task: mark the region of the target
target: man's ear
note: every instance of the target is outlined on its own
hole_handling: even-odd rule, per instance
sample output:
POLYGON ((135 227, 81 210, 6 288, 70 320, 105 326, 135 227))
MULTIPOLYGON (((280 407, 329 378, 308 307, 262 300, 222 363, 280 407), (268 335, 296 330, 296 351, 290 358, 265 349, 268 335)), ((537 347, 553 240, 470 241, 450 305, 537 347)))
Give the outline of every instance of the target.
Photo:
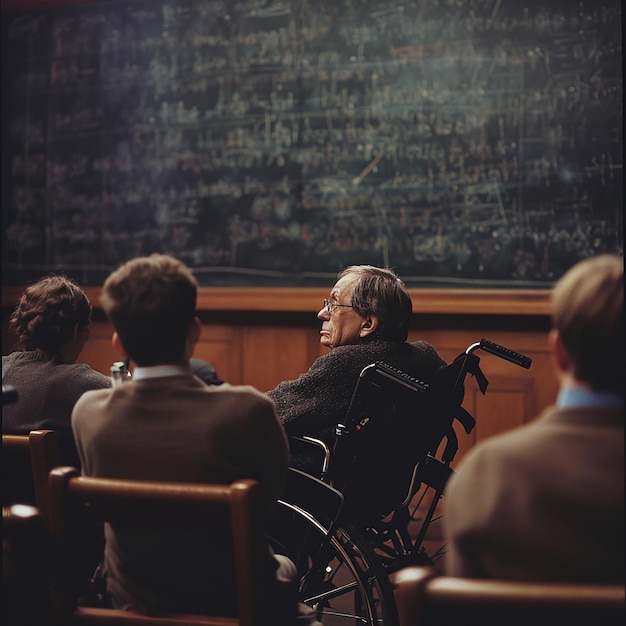
POLYGON ((202 330, 202 325, 198 317, 194 317, 190 323, 187 332, 185 347, 185 351, 183 357, 184 359, 188 360, 192 358, 196 345, 199 340, 202 330))
POLYGON ((369 316, 363 320, 359 333, 359 338, 364 338, 373 333, 377 329, 379 324, 379 320, 377 316, 369 316))
POLYGON ((115 331, 112 336, 112 344, 115 350, 124 358, 128 356, 122 344, 118 334, 115 331))
POLYGON ((187 342, 189 346, 195 347, 200 338, 202 331, 202 325, 198 317, 194 317, 192 321, 189 326, 187 337, 187 342))
POLYGON ((548 339, 548 343, 555 362, 556 366, 560 372, 569 372, 571 367, 571 360, 563 344, 561 336, 557 329, 553 329, 549 332, 548 339))

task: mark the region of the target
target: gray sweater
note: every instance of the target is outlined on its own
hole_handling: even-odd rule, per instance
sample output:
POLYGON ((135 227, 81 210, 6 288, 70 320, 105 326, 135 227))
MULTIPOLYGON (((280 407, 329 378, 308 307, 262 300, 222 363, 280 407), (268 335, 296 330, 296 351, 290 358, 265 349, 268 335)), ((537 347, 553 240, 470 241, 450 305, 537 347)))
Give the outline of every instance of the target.
POLYGON ((359 344, 335 347, 327 354, 316 359, 309 370, 294 380, 284 381, 267 393, 275 401, 278 418, 283 424, 288 435, 307 435, 324 439, 345 416, 361 371, 364 367, 377 361, 382 361, 419 379, 427 380, 433 373, 446 366, 446 362, 438 355, 433 346, 423 341, 411 343, 375 340, 359 344))
POLYGON ((111 381, 109 377, 92 369, 85 363, 65 364, 58 356, 35 351, 18 351, 2 357, 2 382, 15 388, 18 393, 18 402, 3 406, 2 415, 2 431, 7 434, 26 434, 32 430, 41 429, 51 429, 57 431, 60 447, 60 463, 81 468, 71 429, 71 414, 75 404, 85 391, 111 387, 111 381))
MULTIPOLYGON (((435 372, 447 365, 430 344, 422 341, 413 343, 373 340, 362 344, 339 346, 316 360, 308 371, 294 380, 282 382, 268 394, 275 402, 277 415, 289 437, 305 435, 324 440, 332 449, 335 439, 335 426, 344 420, 362 369, 379 360, 427 382, 435 372)), ((361 461, 354 464, 354 470, 360 478, 355 482, 350 479, 351 497, 346 493, 342 470, 332 472, 333 483, 343 491, 346 498, 346 509, 354 522, 385 514, 402 501, 406 492, 406 480, 414 462, 409 452, 406 456, 396 444, 394 431, 386 431, 384 425, 380 425, 388 442, 386 453, 373 444, 375 458, 369 463, 366 455, 361 454, 361 461), (361 463, 365 463, 367 472, 360 472, 361 463)), ((321 449, 297 441, 291 440, 291 466, 319 477, 323 455, 321 449)), ((333 454, 331 464, 336 470, 345 462, 351 463, 350 459, 343 459, 338 465, 337 456, 333 454)), ((373 445, 359 437, 361 450, 370 449, 373 445)), ((399 438, 406 437, 400 432, 399 438)), ((343 451, 339 458, 346 456, 343 451)))

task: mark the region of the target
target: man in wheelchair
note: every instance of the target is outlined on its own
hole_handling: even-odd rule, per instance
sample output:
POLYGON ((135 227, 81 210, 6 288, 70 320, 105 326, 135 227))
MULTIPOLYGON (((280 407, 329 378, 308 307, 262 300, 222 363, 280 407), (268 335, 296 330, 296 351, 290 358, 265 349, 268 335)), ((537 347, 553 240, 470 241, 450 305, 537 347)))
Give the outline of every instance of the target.
POLYGON ((404 283, 390 270, 366 266, 352 266, 343 271, 318 316, 322 320, 321 343, 332 350, 316 360, 308 372, 293 381, 283 381, 270 393, 291 442, 291 469, 271 533, 276 548, 296 562, 301 578, 301 601, 315 608, 320 618, 341 616, 367 625, 397 623, 394 596, 388 574, 409 563, 432 563, 422 544, 451 470, 449 466, 458 448, 453 422, 457 419, 468 434, 476 422, 462 407, 466 374, 472 374, 484 394, 488 385, 474 351, 480 348, 528 369, 532 360, 484 339, 472 345, 448 366, 427 342, 406 343, 412 306, 404 283), (416 500, 428 508, 415 508, 416 500))
MULTIPOLYGON (((335 426, 345 419, 361 370, 371 364, 380 360, 418 379, 426 379, 447 365, 431 345, 423 341, 408 344, 407 339, 412 313, 412 302, 405 284, 392 270, 368 265, 355 265, 343 270, 317 315, 322 322, 319 342, 330 349, 329 353, 318 358, 307 372, 302 374, 296 379, 282 382, 267 394, 275 401, 277 416, 284 426, 288 436, 307 436, 317 438, 332 446, 335 438, 335 426)), ((301 451, 293 448, 291 465, 315 475, 319 474, 319 461, 313 448, 307 447, 301 451)))

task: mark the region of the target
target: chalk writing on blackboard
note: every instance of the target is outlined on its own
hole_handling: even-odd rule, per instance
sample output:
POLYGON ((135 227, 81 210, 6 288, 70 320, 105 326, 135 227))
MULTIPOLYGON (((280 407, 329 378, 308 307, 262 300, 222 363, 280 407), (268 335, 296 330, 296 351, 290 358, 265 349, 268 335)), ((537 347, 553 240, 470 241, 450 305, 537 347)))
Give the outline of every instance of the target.
POLYGON ((190 0, 116 0, 11 14, 3 19, 3 280, 16 284, 49 270, 64 270, 86 284, 100 285, 106 274, 127 258, 156 251, 174 254, 193 267, 202 285, 325 285, 345 265, 364 262, 395 267, 408 284, 521 286, 548 286, 578 259, 607 251, 623 254, 621 5, 619 0, 590 2, 471 0, 408 1, 244 0, 237 2, 190 0))

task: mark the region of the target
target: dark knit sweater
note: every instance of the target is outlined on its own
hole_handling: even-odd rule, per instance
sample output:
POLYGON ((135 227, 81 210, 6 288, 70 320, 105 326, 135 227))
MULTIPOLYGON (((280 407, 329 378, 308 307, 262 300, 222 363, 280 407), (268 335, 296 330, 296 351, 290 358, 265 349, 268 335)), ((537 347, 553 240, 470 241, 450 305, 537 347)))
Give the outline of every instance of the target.
POLYGON ((275 402, 277 415, 289 436, 307 435, 331 442, 335 426, 345 418, 361 370, 375 361, 382 361, 406 372, 414 377, 427 380, 434 372, 447 365, 439 356, 432 345, 422 341, 411 343, 374 340, 355 345, 339 346, 317 359, 308 371, 294 380, 282 382, 268 394, 275 402))
MULTIPOLYGON (((309 370, 294 380, 282 382, 268 394, 275 402, 277 415, 290 437, 305 435, 324 440, 332 449, 335 438, 335 426, 344 420, 362 369, 379 360, 426 382, 446 364, 431 345, 422 341, 410 343, 374 340, 360 344, 337 347, 315 361, 309 370)), ((401 446, 390 445, 391 452, 378 451, 374 442, 375 463, 365 460, 367 471, 356 470, 360 479, 350 482, 350 498, 344 489, 345 485, 336 485, 344 492, 346 512, 353 523, 364 524, 370 519, 385 515, 404 498, 412 464, 411 458, 401 446)), ((291 440, 291 466, 319 477, 323 452, 315 447, 291 440)), ((336 457, 333 467, 337 468, 336 457)))
POLYGON ((2 382, 15 388, 19 394, 17 403, 3 406, 2 415, 2 432, 8 434, 25 434, 36 429, 48 429, 55 430, 59 439, 61 463, 81 468, 71 428, 71 414, 76 402, 85 391, 110 387, 112 382, 109 377, 92 369, 85 363, 65 364, 59 357, 37 351, 12 352, 2 358, 2 382))

